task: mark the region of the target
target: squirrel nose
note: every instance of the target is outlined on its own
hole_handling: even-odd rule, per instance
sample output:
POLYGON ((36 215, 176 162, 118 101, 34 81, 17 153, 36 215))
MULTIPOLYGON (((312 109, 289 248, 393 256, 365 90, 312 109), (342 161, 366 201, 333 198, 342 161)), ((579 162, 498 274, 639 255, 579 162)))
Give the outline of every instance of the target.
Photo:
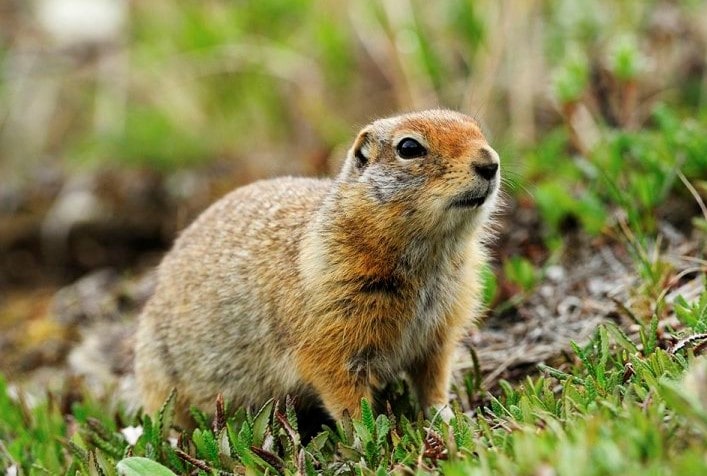
POLYGON ((496 174, 499 167, 498 163, 491 163, 487 164, 475 164, 473 167, 477 174, 486 180, 490 180, 494 178, 496 174))

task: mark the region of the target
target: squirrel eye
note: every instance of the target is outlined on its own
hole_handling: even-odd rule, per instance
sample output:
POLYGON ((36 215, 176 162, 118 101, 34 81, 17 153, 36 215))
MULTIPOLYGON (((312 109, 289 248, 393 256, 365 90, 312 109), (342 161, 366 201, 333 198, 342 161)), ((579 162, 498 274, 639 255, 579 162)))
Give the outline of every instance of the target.
POLYGON ((427 155, 427 150, 418 141, 412 138, 403 138, 398 144, 396 148, 398 154, 401 158, 406 159, 410 159, 417 158, 427 155))

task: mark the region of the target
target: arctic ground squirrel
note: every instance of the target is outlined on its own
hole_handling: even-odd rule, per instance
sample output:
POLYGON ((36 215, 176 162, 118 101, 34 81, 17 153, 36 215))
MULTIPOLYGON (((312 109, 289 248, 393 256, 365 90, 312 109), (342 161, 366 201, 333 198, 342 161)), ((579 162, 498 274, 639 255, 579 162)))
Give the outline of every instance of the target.
POLYGON ((159 267, 157 288, 139 318, 135 361, 136 379, 145 411, 156 412, 174 387, 183 418, 189 405, 210 409, 219 392, 234 405, 259 406, 269 399, 293 395, 300 401, 320 404, 336 420, 345 412, 358 417, 362 397, 370 399, 375 389, 406 373, 424 409, 443 409, 443 416, 449 417, 448 394, 455 348, 481 312, 481 274, 486 262, 485 242, 496 203, 500 177, 498 155, 488 144, 477 122, 467 115, 447 110, 428 110, 377 120, 362 129, 349 150, 341 171, 335 179, 283 178, 260 181, 237 189, 215 203, 185 229, 159 267))

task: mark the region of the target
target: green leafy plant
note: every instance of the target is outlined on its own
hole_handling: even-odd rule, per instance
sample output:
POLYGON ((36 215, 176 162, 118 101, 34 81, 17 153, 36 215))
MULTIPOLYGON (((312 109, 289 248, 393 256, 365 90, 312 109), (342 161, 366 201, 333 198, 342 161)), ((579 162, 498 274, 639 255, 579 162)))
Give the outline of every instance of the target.
POLYGON ((503 268, 506 278, 511 282, 519 286, 521 290, 528 292, 532 290, 538 282, 539 276, 539 272, 533 264, 526 258, 519 256, 512 256, 504 262, 503 268))

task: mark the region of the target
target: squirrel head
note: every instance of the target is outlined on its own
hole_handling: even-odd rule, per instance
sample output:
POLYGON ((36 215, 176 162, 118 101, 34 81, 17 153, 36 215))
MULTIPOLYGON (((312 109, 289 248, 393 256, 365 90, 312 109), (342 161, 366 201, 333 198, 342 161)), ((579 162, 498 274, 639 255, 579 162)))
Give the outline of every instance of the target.
POLYGON ((363 128, 349 151, 344 167, 339 177, 339 183, 356 195, 365 194, 372 204, 390 204, 402 218, 418 221, 422 227, 452 227, 486 218, 494 207, 500 180, 500 163, 498 154, 489 146, 477 122, 467 115, 447 110, 429 110, 378 120, 363 128))

